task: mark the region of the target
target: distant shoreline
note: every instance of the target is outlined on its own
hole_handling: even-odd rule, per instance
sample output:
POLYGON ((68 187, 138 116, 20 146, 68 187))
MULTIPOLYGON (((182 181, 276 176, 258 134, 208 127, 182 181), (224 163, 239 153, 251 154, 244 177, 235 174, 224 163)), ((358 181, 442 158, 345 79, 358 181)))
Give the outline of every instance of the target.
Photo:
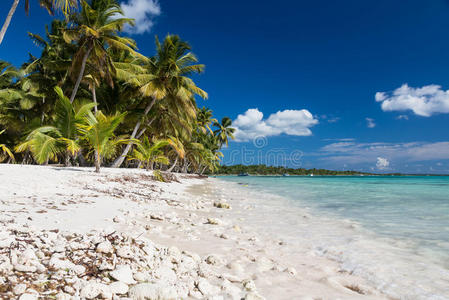
MULTIPOLYGON (((287 177, 388 177, 386 176, 392 177, 396 177, 419 176, 449 176, 449 174, 379 174, 347 175, 343 174, 331 175, 316 175, 314 174, 313 176, 307 175, 299 175, 291 174, 287 177)), ((248 174, 248 176, 257 177, 286 177, 282 175, 284 174, 248 174)), ((240 174, 211 174, 208 176, 237 176, 240 174)))
POLYGON ((352 170, 335 170, 311 168, 310 169, 302 168, 291 168, 279 166, 268 166, 263 164, 257 165, 245 165, 240 164, 236 165, 221 165, 212 175, 220 176, 231 175, 247 174, 251 176, 328 176, 361 176, 359 177, 368 176, 449 176, 449 174, 431 174, 427 173, 419 174, 410 174, 397 172, 383 173, 364 172, 352 170))

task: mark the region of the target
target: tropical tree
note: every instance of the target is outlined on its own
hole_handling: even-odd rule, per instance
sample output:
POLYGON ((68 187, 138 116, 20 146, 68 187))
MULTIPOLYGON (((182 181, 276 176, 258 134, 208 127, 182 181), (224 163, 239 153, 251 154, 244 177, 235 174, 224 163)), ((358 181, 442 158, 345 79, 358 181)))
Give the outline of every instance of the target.
POLYGON ((109 47, 129 52, 139 57, 139 54, 135 51, 136 47, 135 41, 127 37, 122 37, 117 34, 123 29, 126 24, 134 25, 134 19, 120 17, 124 14, 119 4, 114 0, 92 0, 91 6, 87 1, 83 0, 81 2, 82 9, 80 13, 74 15, 71 19, 75 26, 64 31, 64 38, 67 43, 77 42, 78 50, 74 56, 71 71, 72 75, 76 76, 76 81, 69 102, 73 102, 83 77, 88 59, 90 58, 91 62, 97 69, 101 69, 105 74, 114 73, 115 71, 112 61, 107 49, 109 47))
POLYGON ((217 128, 218 129, 214 130, 214 135, 217 136, 218 140, 220 144, 220 148, 224 143, 227 147, 228 145, 228 138, 234 139, 233 133, 235 132, 235 128, 231 128, 232 122, 232 120, 228 117, 223 117, 220 123, 216 121, 215 120, 214 124, 217 128))
POLYGON ((9 87, 13 79, 19 77, 20 73, 16 68, 6 61, 0 60, 0 89, 1 89, 9 87))
POLYGON ((154 163, 157 163, 165 165, 169 164, 169 160, 164 154, 163 148, 170 144, 168 140, 155 140, 151 144, 147 136, 145 136, 142 142, 137 144, 136 149, 134 149, 131 155, 128 159, 131 160, 136 160, 140 162, 146 170, 152 170, 154 166, 154 163))
MULTIPOLYGON (((57 8, 61 9, 66 16, 70 13, 71 9, 77 6, 78 0, 39 0, 39 4, 43 7, 47 9, 47 10, 52 16, 54 12, 52 9, 57 8)), ((1 44, 15 12, 20 1, 21 0, 13 0, 13 2, 5 21, 0 32, 0 44, 1 44)), ((25 0, 25 11, 28 15, 30 5, 29 0, 25 0)))
MULTIPOLYGON (((116 64, 116 66, 123 68, 119 75, 130 84, 138 88, 142 99, 141 104, 144 108, 142 116, 135 125, 130 138, 135 138, 140 128, 151 109, 157 101, 161 101, 170 98, 176 103, 183 103, 184 108, 193 105, 195 94, 203 98, 207 98, 207 93, 198 87, 189 76, 196 73, 201 73, 204 69, 204 65, 197 64, 198 60, 194 54, 190 52, 191 48, 187 42, 183 41, 176 35, 167 35, 162 44, 161 44, 156 36, 156 56, 150 59, 136 62, 132 67, 116 64)), ((132 144, 128 144, 123 151, 122 155, 114 162, 113 167, 120 167, 131 148, 132 144)))
POLYGON ((213 132, 211 128, 211 124, 216 124, 217 120, 212 118, 212 112, 209 108, 203 107, 200 109, 198 109, 197 116, 197 124, 199 129, 205 134, 206 134, 208 130, 212 135, 213 132))
MULTIPOLYGON (((20 69, 0 60, 0 128, 7 128, 0 137, 0 154, 3 158, 10 157, 5 146, 16 149, 15 158, 23 163, 34 163, 45 164, 51 161, 69 165, 74 161, 86 166, 86 161, 95 164, 96 171, 100 171, 101 165, 110 163, 117 168, 125 161, 139 161, 139 166, 154 170, 154 178, 162 177, 160 170, 202 173, 208 170, 213 171, 219 166, 221 155, 220 148, 233 138, 232 121, 225 117, 220 122, 215 119, 210 109, 197 107, 197 96, 207 99, 207 93, 198 87, 191 76, 202 72, 204 67, 191 52, 190 45, 175 35, 168 35, 161 43, 156 36, 156 54, 152 57, 146 57, 138 53, 135 42, 120 33, 125 25, 132 24, 132 20, 124 18, 117 0, 81 0, 81 10, 70 14, 70 9, 77 0, 46 0, 50 10, 60 9, 70 17, 64 20, 55 20, 46 29, 45 35, 28 34, 34 44, 42 49, 40 56, 30 56, 20 69), (126 117, 119 112, 127 111, 126 117)), ((128 166, 137 166, 131 162, 128 166)))
POLYGON ((70 162, 70 157, 74 157, 81 149, 80 138, 78 131, 80 126, 94 122, 95 118, 91 111, 94 105, 93 103, 85 104, 78 108, 75 107, 63 93, 60 87, 55 87, 54 89, 58 96, 58 100, 55 107, 55 117, 52 125, 42 126, 33 130, 27 137, 23 143, 19 144, 15 151, 19 152, 30 151, 35 161, 41 164, 46 163, 50 160, 56 160, 59 155, 64 155, 65 159, 65 165, 68 166, 70 162))
POLYGON ((117 146, 124 143, 129 142, 129 140, 115 137, 114 132, 119 125, 123 120, 126 114, 121 112, 111 116, 106 116, 99 110, 94 119, 93 117, 88 119, 87 125, 82 124, 78 126, 83 136, 82 138, 87 141, 94 155, 95 168, 97 173, 100 172, 101 163, 104 158, 109 159, 115 155, 117 151, 117 146))
POLYGON ((167 171, 170 172, 175 168, 177 164, 179 159, 184 159, 185 153, 184 146, 179 138, 171 136, 168 138, 170 149, 168 152, 168 157, 173 156, 175 157, 174 161, 172 165, 167 171))

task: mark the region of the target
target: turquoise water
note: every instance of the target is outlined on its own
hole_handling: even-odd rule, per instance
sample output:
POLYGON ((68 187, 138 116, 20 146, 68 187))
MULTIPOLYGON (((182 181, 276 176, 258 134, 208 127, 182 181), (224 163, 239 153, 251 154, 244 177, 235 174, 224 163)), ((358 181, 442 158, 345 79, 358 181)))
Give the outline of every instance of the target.
MULTIPOLYGON (((449 299, 449 176, 412 176, 408 177, 390 176, 373 176, 329 177, 322 176, 306 177, 299 176, 281 177, 270 176, 266 177, 250 176, 246 177, 228 176, 220 179, 239 183, 249 189, 284 197, 288 200, 282 204, 288 212, 298 209, 298 220, 300 216, 300 209, 306 209, 313 215, 329 219, 354 222, 360 228, 353 234, 330 227, 326 236, 322 235, 323 228, 318 231, 311 227, 310 231, 321 237, 319 248, 323 248, 322 239, 329 240, 329 244, 324 246, 330 249, 337 247, 344 254, 339 259, 342 263, 363 275, 371 274, 371 278, 376 285, 390 291, 392 295, 401 299, 449 299), (402 283, 413 284, 415 289, 405 286, 400 287, 402 283), (382 274, 382 279, 376 278, 374 274, 382 274), (348 242, 344 245, 341 244, 345 237, 348 242)), ((298 230, 298 234, 305 235, 298 230)))

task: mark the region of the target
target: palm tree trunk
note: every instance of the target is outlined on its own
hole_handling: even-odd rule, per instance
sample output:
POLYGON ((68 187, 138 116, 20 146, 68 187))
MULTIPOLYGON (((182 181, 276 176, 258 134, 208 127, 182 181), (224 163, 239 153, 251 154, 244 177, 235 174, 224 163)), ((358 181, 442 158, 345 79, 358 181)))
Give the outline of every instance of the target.
POLYGON ((27 150, 24 155, 22 161, 21 165, 22 163, 22 165, 26 164, 27 154, 28 156, 28 150, 27 150))
POLYGON ((65 167, 69 167, 70 165, 70 153, 68 152, 66 152, 65 157, 65 167))
POLYGON ((190 165, 188 161, 186 159, 185 161, 182 169, 182 173, 187 173, 189 165, 190 165))
POLYGON ((92 89, 92 93, 93 101, 95 104, 94 108, 95 116, 97 115, 97 110, 98 112, 97 105, 96 90, 95 85, 93 85, 92 89))
MULTIPOLYGON (((119 168, 122 164, 131 148, 133 144, 133 142, 129 142, 122 153, 113 163, 111 167, 115 168, 119 168)), ((136 137, 137 132, 142 124, 142 120, 139 120, 136 124, 134 128, 130 138, 133 139, 136 137)), ((152 101, 149 103, 144 112, 144 116, 146 116, 147 115, 157 99, 153 98, 152 97, 152 101)))
MULTIPOLYGON (((136 137, 138 139, 144 134, 147 129, 148 128, 143 128, 136 137)), ((150 126, 152 123, 156 118, 155 117, 151 119, 146 125, 146 126, 150 126)))
POLYGON ((96 173, 100 173, 100 156, 98 150, 95 150, 95 171, 96 173))
POLYGON ((74 100, 78 89, 81 82, 82 78, 84 75, 85 68, 87 61, 88 58, 92 50, 92 46, 88 48, 88 49, 84 55, 81 66, 81 69, 76 82, 70 98, 70 102, 73 103, 74 100))
POLYGON ((173 164, 167 171, 168 172, 172 172, 172 171, 175 167, 178 161, 178 156, 177 156, 174 163, 173 164))
MULTIPOLYGON (((43 125, 44 121, 45 114, 44 113, 44 108, 42 108, 41 119, 41 126, 43 125)), ((43 106, 45 103, 45 97, 44 95, 42 100, 43 106)))
POLYGON ((136 138, 139 139, 145 132, 147 128, 142 129, 139 133, 140 134, 137 134, 136 138))
POLYGON ((8 14, 6 19, 0 32, 0 44, 1 44, 11 21, 13 14, 14 14, 20 0, 14 0, 14 1, 8 14))

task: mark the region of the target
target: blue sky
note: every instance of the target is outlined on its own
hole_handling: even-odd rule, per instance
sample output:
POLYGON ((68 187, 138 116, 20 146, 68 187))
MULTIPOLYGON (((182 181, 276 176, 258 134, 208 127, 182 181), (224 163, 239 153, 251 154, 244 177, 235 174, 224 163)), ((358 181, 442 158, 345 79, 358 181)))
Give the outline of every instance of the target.
MULTIPOLYGON (((381 172, 449 173, 449 90, 449 2, 444 0, 422 1, 379 0, 375 1, 252 1, 176 1, 126 0, 128 15, 137 18, 138 28, 134 29, 132 37, 137 40, 141 53, 153 55, 154 34, 161 36, 175 32, 192 44, 193 50, 206 66, 206 72, 194 79, 211 97, 203 104, 212 108, 217 117, 230 116, 238 128, 238 141, 231 142, 229 148, 224 149, 226 163, 267 163, 309 168, 350 169, 381 172)), ((43 33, 44 25, 52 20, 34 1, 30 16, 26 17, 20 5, 0 49, 0 58, 18 64, 26 60, 28 51, 38 55, 40 50, 27 38, 26 32, 43 33)), ((0 18, 4 19, 11 1, 4 0, 1 5, 0 18)))

